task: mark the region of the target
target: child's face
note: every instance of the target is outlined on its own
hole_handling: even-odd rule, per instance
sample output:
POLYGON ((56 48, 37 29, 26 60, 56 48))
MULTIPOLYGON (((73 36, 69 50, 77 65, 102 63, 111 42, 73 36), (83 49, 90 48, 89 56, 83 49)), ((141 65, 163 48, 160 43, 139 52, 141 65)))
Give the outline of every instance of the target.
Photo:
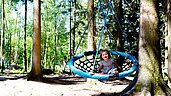
POLYGON ((104 60, 108 60, 109 59, 108 54, 106 51, 104 52, 102 52, 102 57, 104 60))

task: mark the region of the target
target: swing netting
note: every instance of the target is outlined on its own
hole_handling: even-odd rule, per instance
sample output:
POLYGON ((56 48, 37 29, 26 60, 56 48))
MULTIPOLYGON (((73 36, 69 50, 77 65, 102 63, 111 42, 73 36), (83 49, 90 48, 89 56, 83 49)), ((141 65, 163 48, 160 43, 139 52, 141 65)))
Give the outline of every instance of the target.
MULTIPOLYGON (((97 59, 96 57, 96 62, 94 65, 95 55, 95 54, 90 56, 86 56, 83 58, 81 58, 77 60, 74 62, 74 66, 78 69, 82 70, 84 72, 91 72, 98 73, 98 69, 100 64, 100 60, 99 56, 100 58, 99 53, 97 59)), ((112 59, 113 57, 118 64, 119 64, 123 63, 122 64, 120 67, 122 68, 122 71, 125 71, 130 69, 133 65, 132 59, 131 61, 129 58, 121 56, 122 55, 112 55, 112 59), (119 60, 121 57, 123 61, 119 61, 119 60)))

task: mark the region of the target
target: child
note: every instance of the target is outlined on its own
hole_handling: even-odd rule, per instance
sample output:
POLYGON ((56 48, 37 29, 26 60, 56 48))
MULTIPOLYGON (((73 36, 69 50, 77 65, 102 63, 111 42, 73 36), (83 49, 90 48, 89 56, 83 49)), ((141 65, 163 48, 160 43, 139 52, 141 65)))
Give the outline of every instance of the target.
POLYGON ((101 50, 100 55, 100 60, 101 58, 99 69, 98 68, 99 73, 106 74, 117 74, 118 73, 117 69, 121 69, 120 65, 119 67, 116 61, 115 62, 113 58, 111 58, 110 52, 107 50, 101 50))

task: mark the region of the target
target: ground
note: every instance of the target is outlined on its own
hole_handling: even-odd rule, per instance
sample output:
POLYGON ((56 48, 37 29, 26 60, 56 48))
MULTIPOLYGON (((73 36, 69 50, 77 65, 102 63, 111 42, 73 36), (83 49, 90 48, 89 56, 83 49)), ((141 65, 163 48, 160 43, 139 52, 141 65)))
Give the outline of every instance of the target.
POLYGON ((108 81, 103 81, 103 82, 96 80, 83 78, 76 76, 57 75, 49 76, 44 76, 47 78, 46 82, 42 82, 28 81, 27 80, 25 75, 20 75, 20 76, 12 74, 8 76, 2 75, 0 77, 0 96, 104 96, 104 94, 108 95, 106 94, 118 93, 122 91, 128 86, 131 81, 127 79, 122 80, 108 81))

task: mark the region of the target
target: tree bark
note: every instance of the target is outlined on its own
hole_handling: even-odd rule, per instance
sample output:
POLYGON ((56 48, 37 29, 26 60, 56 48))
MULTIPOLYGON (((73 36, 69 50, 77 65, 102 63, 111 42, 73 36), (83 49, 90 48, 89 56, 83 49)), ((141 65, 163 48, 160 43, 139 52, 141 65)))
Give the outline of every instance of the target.
MULTIPOLYGON (((54 47, 54 61, 53 68, 53 72, 55 72, 55 67, 57 60, 57 48, 58 42, 57 44, 58 39, 57 41, 58 36, 57 31, 57 20, 56 16, 57 18, 57 13, 55 13, 54 16, 55 17, 54 20, 54 44, 55 42, 54 47)), ((56 6, 56 0, 52 1, 54 2, 54 6, 56 6)))
POLYGON ((73 51, 72 54, 75 55, 74 50, 75 52, 75 40, 76 28, 76 0, 74 0, 74 26, 72 34, 72 47, 73 51))
POLYGON ((24 50, 24 55, 23 53, 24 57, 23 55, 24 68, 25 66, 24 71, 27 72, 27 56, 26 43, 26 34, 27 20, 27 0, 25 0, 25 19, 24 32, 24 47, 23 45, 24 49, 23 52, 24 50))
POLYGON ((94 7, 94 0, 88 0, 88 21, 90 21, 90 23, 88 27, 88 50, 90 51, 91 50, 95 50, 96 48, 95 37, 95 33, 94 22, 94 18, 92 18, 91 22, 90 20, 91 18, 93 13, 94 7))
POLYGON ((160 50, 158 34, 157 29, 158 31, 158 23, 157 10, 156 12, 157 7, 156 5, 157 3, 158 5, 157 0, 141 0, 140 11, 140 26, 139 45, 139 66, 140 64, 139 70, 139 74, 138 81, 135 88, 137 90, 135 91, 141 92, 141 95, 144 96, 152 96, 156 95, 161 96, 170 96, 171 94, 170 90, 167 85, 164 81, 162 77, 162 75, 160 71, 161 66, 160 61, 160 50))
POLYGON ((123 19, 121 19, 123 14, 121 13, 123 12, 122 7, 122 0, 118 0, 118 4, 119 6, 117 8, 117 14, 119 22, 117 24, 117 30, 118 28, 116 35, 116 40, 117 46, 116 50, 123 51, 123 47, 122 36, 122 29, 120 28, 122 24, 121 25, 122 20, 123 19), (120 26, 119 24, 120 22, 120 26))
MULTIPOLYGON (((43 59, 43 67, 46 67, 47 65, 47 60, 48 56, 47 58, 48 48, 48 36, 47 32, 49 32, 49 28, 46 28, 45 31, 44 35, 45 34, 44 44, 43 51, 42 61, 43 59)), ((46 16, 44 18, 44 24, 43 22, 44 26, 48 26, 49 25, 45 23, 49 23, 45 20, 48 18, 45 18, 49 16, 48 13, 48 5, 46 4, 45 6, 47 10, 46 11, 46 16)))
POLYGON ((40 43, 41 39, 40 41, 41 37, 41 21, 40 16, 41 18, 40 11, 40 0, 35 0, 33 1, 34 7, 34 21, 33 36, 33 44, 32 49, 33 47, 32 52, 32 65, 31 72, 30 72, 28 77, 27 80, 40 81, 42 81, 43 77, 41 67, 41 41, 40 43))
POLYGON ((0 55, 1 60, 0 63, 1 61, 1 66, 2 66, 1 70, 2 74, 5 66, 4 65, 5 56, 4 58, 5 54, 5 31, 4 33, 5 29, 5 24, 4 20, 5 18, 4 5, 4 0, 2 0, 2 23, 1 36, 1 52, 0 50, 1 54, 0 53, 1 57, 0 55))
MULTIPOLYGON (((71 59, 73 55, 72 54, 73 50, 72 52, 72 27, 71 29, 72 25, 72 14, 71 16, 72 8, 72 2, 70 0, 70 44, 69 48, 70 54, 70 59, 71 59)), ((75 50, 74 49, 74 51, 75 51, 75 50)))

